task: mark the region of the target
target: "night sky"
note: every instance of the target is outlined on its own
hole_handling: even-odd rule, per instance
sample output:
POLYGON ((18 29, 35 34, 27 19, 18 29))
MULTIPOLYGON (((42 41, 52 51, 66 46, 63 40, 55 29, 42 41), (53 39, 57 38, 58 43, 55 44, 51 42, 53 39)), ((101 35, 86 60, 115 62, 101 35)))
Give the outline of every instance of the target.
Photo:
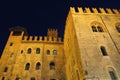
POLYGON ((94 7, 98 8, 100 7, 107 8, 111 8, 120 9, 120 0, 1 0, 0 3, 0 54, 2 53, 3 49, 4 48, 8 38, 9 34, 9 28, 11 27, 18 26, 22 26, 26 28, 28 32, 29 36, 30 35, 44 36, 47 35, 47 29, 50 28, 55 28, 59 30, 59 36, 62 37, 64 37, 63 36, 65 25, 66 16, 67 16, 69 9, 70 6, 79 7, 94 7))

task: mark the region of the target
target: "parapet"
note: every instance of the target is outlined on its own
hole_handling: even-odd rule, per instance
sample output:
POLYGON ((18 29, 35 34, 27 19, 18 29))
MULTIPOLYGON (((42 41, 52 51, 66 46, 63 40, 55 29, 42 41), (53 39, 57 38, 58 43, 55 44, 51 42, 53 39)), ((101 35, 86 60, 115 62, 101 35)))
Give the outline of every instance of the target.
POLYGON ((59 38, 54 37, 50 37, 44 36, 45 37, 39 36, 23 36, 22 41, 23 42, 46 42, 59 43, 63 43, 62 38, 58 37, 59 38))
POLYGON ((80 7, 74 8, 76 7, 70 7, 70 11, 73 13, 94 13, 107 14, 120 14, 120 10, 116 9, 104 8, 84 8, 80 7))

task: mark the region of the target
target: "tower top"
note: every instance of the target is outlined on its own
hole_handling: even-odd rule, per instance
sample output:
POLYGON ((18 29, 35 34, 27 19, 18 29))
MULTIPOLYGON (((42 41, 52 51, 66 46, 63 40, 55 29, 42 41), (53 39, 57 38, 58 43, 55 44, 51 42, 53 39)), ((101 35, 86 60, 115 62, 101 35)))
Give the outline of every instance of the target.
POLYGON ((11 31, 16 32, 20 32, 24 31, 24 35, 27 35, 27 30, 24 28, 20 26, 17 26, 9 28, 10 33, 11 31))
POLYGON ((120 14, 120 10, 119 9, 115 9, 105 8, 90 8, 84 7, 86 8, 79 7, 75 8, 77 7, 70 7, 70 11, 73 13, 80 13, 80 14, 84 13, 82 14, 87 13, 91 13, 104 14, 120 14))
POLYGON ((48 29, 47 36, 49 37, 53 37, 57 38, 58 36, 58 30, 56 29, 48 29))

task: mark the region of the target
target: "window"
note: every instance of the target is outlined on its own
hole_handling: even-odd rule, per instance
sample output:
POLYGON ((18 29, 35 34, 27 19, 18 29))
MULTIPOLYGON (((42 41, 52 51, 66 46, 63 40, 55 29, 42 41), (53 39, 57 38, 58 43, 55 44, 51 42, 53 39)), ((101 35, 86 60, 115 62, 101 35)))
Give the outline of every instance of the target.
POLYGON ((116 28, 119 33, 120 33, 120 25, 117 25, 116 28))
POLYGON ((17 78, 14 80, 21 80, 21 78, 17 78))
POLYGON ((101 46, 100 48, 103 55, 103 56, 107 56, 107 54, 106 50, 104 46, 101 46))
POLYGON ((50 55, 50 50, 47 50, 47 54, 50 55))
POLYGON ((29 70, 30 66, 30 64, 28 62, 25 67, 25 70, 29 70))
POLYGON ((95 32, 104 32, 102 28, 103 27, 97 26, 92 26, 92 31, 95 32))
POLYGON ((10 56, 11 58, 14 57, 14 53, 11 53, 10 56))
POLYGON ((40 48, 37 48, 36 50, 36 54, 39 54, 40 52, 40 48))
POLYGON ((39 70, 40 69, 40 65, 39 61, 36 65, 36 70, 39 70))
POLYGON ((97 30, 95 26, 92 26, 92 30, 93 32, 97 32, 97 30))
POLYGON ((8 69, 9 68, 5 67, 4 72, 7 72, 8 69))
POLYGON ((103 31, 102 27, 98 26, 98 28, 97 26, 98 32, 103 32, 103 31))
POLYGON ((32 76, 31 80, 35 80, 34 76, 33 78, 32 76))
POLYGON ((55 68, 55 64, 56 63, 52 62, 50 64, 50 70, 54 70, 55 68))
POLYGON ((111 80, 118 80, 114 70, 112 67, 109 67, 108 69, 111 80))
POLYGON ((28 48, 28 53, 30 54, 32 50, 30 49, 32 48, 28 48))
POLYGON ((2 80, 5 80, 5 77, 2 77, 2 80))
POLYGON ((14 43, 10 43, 10 46, 14 45, 12 44, 14 43))
POLYGON ((21 55, 23 52, 23 50, 21 50, 21 55))
POLYGON ((117 80, 117 79, 113 71, 109 71, 109 74, 111 78, 111 80, 117 80))
POLYGON ((53 50, 53 55, 57 55, 57 51, 55 50, 53 50))

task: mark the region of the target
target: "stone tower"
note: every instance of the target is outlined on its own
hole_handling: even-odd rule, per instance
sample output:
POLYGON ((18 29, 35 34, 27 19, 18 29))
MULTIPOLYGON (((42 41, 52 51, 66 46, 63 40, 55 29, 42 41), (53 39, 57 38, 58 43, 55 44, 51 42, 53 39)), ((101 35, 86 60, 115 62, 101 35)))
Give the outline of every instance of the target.
POLYGON ((64 68, 65 61, 63 49, 63 44, 62 40, 58 36, 57 30, 53 29, 48 29, 48 36, 45 36, 43 39, 42 36, 27 36, 27 33, 25 29, 20 27, 15 27, 10 29, 10 35, 6 45, 3 52, 0 62, 0 80, 60 80, 65 79, 65 66, 64 68))
POLYGON ((120 10, 112 9, 113 10, 106 8, 108 9, 98 8, 100 9, 92 8, 93 9, 87 8, 77 8, 71 7, 69 13, 67 17, 65 28, 64 39, 64 47, 66 58, 66 72, 67 80, 120 80, 120 10))

